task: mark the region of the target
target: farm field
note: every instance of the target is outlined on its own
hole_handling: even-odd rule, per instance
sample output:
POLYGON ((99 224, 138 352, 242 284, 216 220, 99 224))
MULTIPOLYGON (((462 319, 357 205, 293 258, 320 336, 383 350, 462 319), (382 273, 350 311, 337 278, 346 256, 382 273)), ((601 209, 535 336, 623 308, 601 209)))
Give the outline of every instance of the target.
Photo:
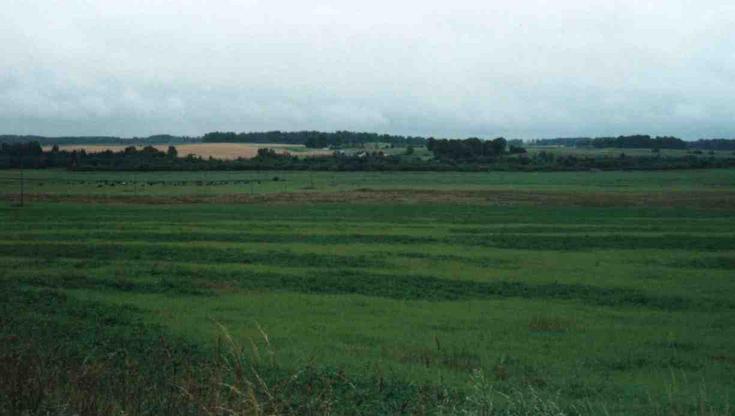
POLYGON ((476 173, 182 172, 145 173, 25 171, 27 207, 16 207, 18 171, 0 171, 0 287, 0 380, 0 412, 21 409, 35 415, 60 406, 141 414, 195 414, 227 405, 266 413, 329 414, 490 414, 729 415, 735 405, 735 169, 666 172, 476 173), (224 364, 208 358, 230 348, 224 364), (205 370, 213 366, 225 374, 218 379, 205 370), (21 390, 13 386, 27 379, 36 380, 21 390))
MULTIPOLYGON (((292 193, 342 193, 391 190, 405 192, 410 195, 416 191, 441 193, 464 192, 520 191, 536 193, 564 193, 568 195, 589 196, 593 194, 664 195, 690 194, 696 192, 723 197, 731 196, 735 188, 735 169, 651 171, 573 172, 349 172, 240 171, 146 172, 79 172, 49 169, 45 170, 25 170, 25 192, 33 199, 34 194, 39 198, 53 196, 62 197, 88 196, 123 200, 127 197, 151 198, 156 196, 257 195, 292 193)), ((20 173, 17 169, 0 171, 0 196, 7 198, 18 192, 20 173)))
MULTIPOLYGON (((220 143, 199 143, 193 144, 174 145, 181 157, 186 156, 190 154, 204 158, 211 157, 217 159, 231 160, 239 158, 249 159, 257 155, 258 150, 262 148, 271 148, 279 152, 286 152, 299 155, 314 155, 331 154, 331 152, 308 149, 303 146, 295 145, 273 144, 220 143)), ((119 145, 61 145, 58 149, 68 151, 83 150, 89 153, 97 153, 107 151, 119 152, 129 146, 119 145)), ((168 145, 153 145, 156 149, 164 152, 168 149, 168 145)), ((44 151, 49 151, 52 146, 43 146, 44 151)), ((140 150, 144 146, 136 146, 140 150)))

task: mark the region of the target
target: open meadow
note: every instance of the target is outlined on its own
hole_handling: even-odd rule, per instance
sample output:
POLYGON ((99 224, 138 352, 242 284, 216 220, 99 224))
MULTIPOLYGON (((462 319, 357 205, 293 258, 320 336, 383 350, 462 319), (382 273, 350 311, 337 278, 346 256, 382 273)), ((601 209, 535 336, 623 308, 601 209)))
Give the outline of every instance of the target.
POLYGON ((19 198, 19 171, 0 171, 0 414, 289 414, 731 415, 735 404, 735 169, 635 172, 476 173, 280 172, 111 172, 25 171, 24 207, 15 206, 19 198))

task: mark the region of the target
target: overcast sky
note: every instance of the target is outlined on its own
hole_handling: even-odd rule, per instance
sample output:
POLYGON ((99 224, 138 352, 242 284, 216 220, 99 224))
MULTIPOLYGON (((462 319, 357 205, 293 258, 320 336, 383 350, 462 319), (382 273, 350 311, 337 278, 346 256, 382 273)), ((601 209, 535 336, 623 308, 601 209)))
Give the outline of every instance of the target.
POLYGON ((329 131, 341 129, 450 137, 543 137, 645 133, 685 137, 735 137, 735 1, 633 0, 370 0, 119 0, 0 0, 0 133, 59 135, 108 135, 137 136, 161 133, 196 135, 215 130, 247 131, 316 129, 329 131))

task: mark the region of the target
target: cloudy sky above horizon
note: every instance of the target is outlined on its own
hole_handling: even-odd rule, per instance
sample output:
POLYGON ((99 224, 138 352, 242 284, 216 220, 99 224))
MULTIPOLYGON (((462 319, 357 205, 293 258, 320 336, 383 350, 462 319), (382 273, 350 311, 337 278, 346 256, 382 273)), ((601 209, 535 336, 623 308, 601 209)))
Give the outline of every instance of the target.
POLYGON ((448 137, 548 137, 645 133, 685 137, 735 137, 735 4, 729 1, 639 0, 452 0, 357 1, 349 0, 120 0, 0 0, 0 133, 59 135, 105 135, 138 136, 162 133, 196 135, 215 130, 239 131, 282 130, 350 130, 448 137))

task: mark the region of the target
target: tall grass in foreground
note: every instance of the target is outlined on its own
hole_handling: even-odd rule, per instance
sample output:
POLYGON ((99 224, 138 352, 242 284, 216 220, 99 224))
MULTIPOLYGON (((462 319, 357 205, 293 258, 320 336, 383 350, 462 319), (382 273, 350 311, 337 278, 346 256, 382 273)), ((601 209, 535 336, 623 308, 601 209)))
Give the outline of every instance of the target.
MULTIPOLYGON (((446 407, 441 405, 437 409, 436 415, 495 416, 554 416, 577 415, 611 415, 610 411, 602 405, 595 405, 589 402, 568 406, 562 406, 562 397, 549 397, 541 394, 532 387, 517 389, 509 393, 497 391, 493 383, 489 382, 481 372, 477 371, 472 376, 472 389, 466 397, 456 405, 446 407)), ((640 413, 630 413, 657 416, 718 416, 733 415, 733 410, 726 405, 722 408, 712 405, 707 397, 706 390, 702 389, 699 397, 693 397, 690 402, 682 403, 675 400, 673 392, 676 388, 676 382, 669 384, 670 394, 663 400, 650 399, 649 405, 640 409, 640 413)))
POLYGON ((0 415, 77 415, 82 416, 113 415, 295 415, 364 414, 429 414, 437 401, 448 402, 444 391, 389 384, 385 379, 374 382, 354 381, 342 372, 309 365, 293 371, 279 367, 267 333, 261 331, 262 339, 251 342, 247 348, 235 342, 225 328, 221 327, 221 334, 210 353, 188 355, 177 345, 162 337, 143 355, 122 350, 95 354, 79 359, 60 348, 54 349, 45 344, 18 337, 5 337, 0 345, 0 415))
MULTIPOLYGON (((429 388, 390 386, 381 378, 367 385, 351 379, 340 371, 307 366, 291 371, 280 368, 268 335, 259 327, 261 339, 244 346, 235 341, 224 326, 218 324, 221 331, 215 348, 205 360, 187 360, 162 336, 155 351, 147 358, 137 359, 122 350, 105 354, 94 359, 64 360, 61 351, 51 351, 13 337, 3 339, 4 348, 0 350, 0 415, 36 415, 83 416, 112 415, 140 416, 147 415, 286 415, 389 414, 491 416, 560 416, 611 414, 603 407, 593 403, 563 404, 562 398, 529 387, 502 392, 479 370, 473 371, 468 392, 464 396, 439 387, 429 388)), ((672 415, 724 416, 733 414, 732 409, 715 407, 707 400, 706 389, 689 403, 676 402, 673 397, 678 383, 673 379, 668 400, 651 399, 650 405, 640 409, 642 414, 659 416, 672 415)))

